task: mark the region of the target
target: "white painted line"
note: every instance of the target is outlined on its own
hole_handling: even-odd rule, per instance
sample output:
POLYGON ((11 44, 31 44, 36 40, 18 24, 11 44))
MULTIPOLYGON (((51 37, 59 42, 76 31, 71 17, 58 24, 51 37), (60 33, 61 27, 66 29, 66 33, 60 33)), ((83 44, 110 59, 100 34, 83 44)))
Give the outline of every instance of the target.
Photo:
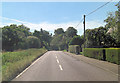
POLYGON ((59 60, 57 58, 57 63, 59 63, 59 60))
POLYGON ((17 76, 15 77, 18 78, 25 72, 33 65, 39 60, 40 60, 42 56, 35 61, 22 72, 17 76))
POLYGON ((60 65, 59 64, 60 70, 63 70, 62 66, 60 65))
POLYGON ((22 74, 28 70, 30 66, 28 67, 15 78, 17 78, 21 76, 22 74))

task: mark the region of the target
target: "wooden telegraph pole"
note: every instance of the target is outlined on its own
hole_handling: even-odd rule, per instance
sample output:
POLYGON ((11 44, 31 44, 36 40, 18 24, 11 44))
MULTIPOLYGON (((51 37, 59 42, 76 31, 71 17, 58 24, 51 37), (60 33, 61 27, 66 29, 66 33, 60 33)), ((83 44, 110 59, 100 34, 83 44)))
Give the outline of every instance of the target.
POLYGON ((85 14, 84 17, 84 23, 83 21, 84 27, 84 50, 85 48, 85 14))
POLYGON ((84 45, 83 54, 84 56, 85 48, 85 14, 84 17, 84 23, 83 21, 84 29, 84 45))

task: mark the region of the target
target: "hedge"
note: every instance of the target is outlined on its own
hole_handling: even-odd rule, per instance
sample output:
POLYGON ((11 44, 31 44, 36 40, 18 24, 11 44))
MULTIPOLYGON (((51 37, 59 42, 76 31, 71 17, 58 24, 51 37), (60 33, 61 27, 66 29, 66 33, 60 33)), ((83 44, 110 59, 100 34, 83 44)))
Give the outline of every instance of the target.
POLYGON ((79 45, 70 45, 69 48, 69 52, 73 53, 78 54, 80 53, 80 49, 79 45))
POLYGON ((109 48, 107 49, 106 50, 106 60, 110 62, 120 64, 120 60, 117 59, 120 58, 120 48, 109 48), (118 56, 119 56, 119 57, 118 58, 118 56), (118 61, 119 61, 119 62, 118 63, 118 61))
POLYGON ((103 60, 103 48, 85 48, 83 54, 84 52, 84 56, 85 56, 97 59, 102 60, 103 60))
POLYGON ((120 57, 120 48, 85 48, 84 51, 84 56, 85 56, 97 59, 101 60, 105 60, 113 63, 120 64, 120 60, 118 60, 120 57), (103 50, 105 50, 105 53, 103 53, 103 50), (119 61, 119 62, 118 63, 118 61, 119 61))

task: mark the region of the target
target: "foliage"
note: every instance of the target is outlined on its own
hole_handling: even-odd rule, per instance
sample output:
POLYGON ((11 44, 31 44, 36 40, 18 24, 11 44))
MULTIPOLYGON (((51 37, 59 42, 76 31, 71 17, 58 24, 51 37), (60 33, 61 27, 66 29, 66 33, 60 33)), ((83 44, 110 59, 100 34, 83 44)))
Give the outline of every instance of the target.
POLYGON ((61 35, 54 36, 54 37, 51 42, 50 44, 51 48, 51 49, 56 50, 65 50, 63 49, 67 47, 65 35, 63 34, 59 34, 61 35))
POLYGON ((0 53, 2 49, 2 29, 0 27, 0 53))
POLYGON ((107 23, 105 26, 105 27, 108 31, 109 28, 112 28, 117 27, 116 24, 118 16, 116 11, 116 14, 113 13, 115 12, 109 12, 108 15, 108 17, 103 21, 107 23))
MULTIPOLYGON (((55 35, 50 34, 48 31, 40 29, 40 31, 34 30, 36 31, 32 32, 29 31, 30 29, 22 24, 17 26, 18 25, 13 24, 9 26, 4 26, 2 29, 2 38, 3 46, 2 50, 8 51, 12 51, 20 49, 26 49, 30 48, 26 45, 28 45, 28 40, 27 41, 28 36, 34 36, 38 38, 36 42, 35 40, 34 42, 38 43, 38 39, 39 39, 40 43, 40 46, 37 44, 39 48, 45 47, 45 48, 53 50, 64 50, 64 49, 68 50, 68 46, 71 45, 79 45, 81 47, 82 44, 85 44, 85 47, 91 48, 96 47, 100 48, 107 47, 120 47, 120 27, 120 22, 118 21, 119 13, 120 12, 116 11, 114 12, 110 12, 107 17, 104 21, 107 24, 103 27, 99 27, 92 29, 87 29, 85 35, 85 42, 84 40, 83 42, 83 37, 84 35, 80 36, 77 35, 77 30, 73 27, 68 27, 66 31, 63 30, 63 28, 59 28, 54 31, 54 33, 55 35)), ((29 42, 33 42, 32 38, 29 42)), ((35 47, 33 46, 32 46, 33 48, 35 47)))
POLYGON ((66 36, 71 37, 73 37, 77 35, 77 30, 75 28, 71 27, 69 27, 65 32, 66 36))
POLYGON ((40 48, 42 49, 31 49, 19 51, 13 52, 8 52, 2 53, 2 80, 4 81, 8 81, 12 79, 21 72, 33 62, 33 61, 47 51, 45 50, 47 49, 40 48))
POLYGON ((84 48, 84 56, 85 56, 97 59, 102 60, 103 60, 103 48, 84 48))
POLYGON ((119 58, 120 48, 109 48, 107 49, 106 50, 106 60, 113 63, 120 64, 120 61, 118 60, 119 58))
POLYGON ((98 48, 105 47, 120 47, 120 35, 119 31, 120 33, 120 27, 119 29, 120 25, 120 22, 118 20, 119 16, 119 12, 117 11, 113 12, 109 12, 107 17, 104 21, 105 23, 106 21, 106 23, 105 27, 100 27, 93 29, 87 29, 85 35, 86 33, 85 37, 86 36, 84 44, 86 45, 84 46, 90 48, 93 47, 91 48, 96 47, 100 47, 98 48))
POLYGON ((53 35, 49 34, 49 32, 41 29, 41 31, 39 31, 35 30, 33 34, 33 36, 34 36, 38 37, 41 43, 41 47, 44 47, 44 45, 47 49, 50 45, 50 42, 52 38, 52 36, 53 35))
POLYGON ((18 26, 14 24, 13 24, 9 26, 4 26, 2 29, 2 43, 3 41, 2 45, 2 49, 8 51, 12 51, 18 49, 19 45, 19 43, 23 41, 25 37, 30 35, 29 28, 26 27, 22 25, 20 26, 18 26))
POLYGON ((113 63, 120 64, 120 62, 118 62, 118 58, 119 60, 118 56, 119 58, 120 48, 85 48, 84 50, 84 54, 85 56, 97 59, 102 60, 106 59, 108 61, 113 63), (104 54, 103 51, 104 49, 105 51, 105 56, 102 54, 104 54))
POLYGON ((80 46, 78 45, 70 45, 69 48, 69 52, 77 54, 81 53, 80 52, 80 46))
POLYGON ((106 34, 107 30, 107 29, 103 27, 98 27, 100 28, 91 29, 87 29, 86 32, 86 36, 85 40, 86 38, 85 44, 86 46, 84 47, 90 47, 88 48, 92 47, 96 47, 109 46, 109 47, 112 46, 110 47, 116 46, 116 42, 114 38, 109 34, 106 34))
POLYGON ((117 46, 120 47, 120 22, 118 22, 117 25, 118 28, 117 31, 116 35, 117 34, 116 42, 117 40, 117 46))
POLYGON ((81 48, 81 46, 83 43, 83 38, 80 37, 82 36, 75 36, 70 40, 69 45, 79 45, 81 48))
POLYGON ((62 28, 58 28, 58 29, 54 31, 55 35, 59 35, 64 33, 64 30, 62 28))
POLYGON ((41 46, 40 40, 36 37, 34 36, 28 36, 26 39, 28 47, 29 48, 40 48, 41 46))
POLYGON ((50 42, 52 37, 51 36, 49 33, 49 32, 46 31, 41 29, 41 31, 39 31, 35 30, 34 33, 32 33, 28 30, 31 30, 25 26, 22 24, 23 25, 18 25, 18 26, 14 24, 9 25, 11 26, 4 26, 2 29, 2 43, 3 41, 2 45, 2 47, 3 45, 2 50, 7 51, 12 51, 20 49, 36 48, 39 48, 45 46, 47 49, 50 45, 50 42))
POLYGON ((64 49, 68 50, 68 46, 70 41, 73 37, 77 35, 77 30, 76 29, 72 27, 68 27, 68 29, 64 32, 65 31, 61 28, 58 28, 57 31, 56 29, 54 33, 56 34, 54 35, 50 44, 51 49, 56 50, 64 50, 64 49))
POLYGON ((120 28, 119 22, 120 24, 119 19, 119 12, 117 11, 113 12, 111 12, 109 13, 107 18, 104 20, 106 23, 105 27, 108 31, 108 32, 111 36, 111 37, 115 39, 116 45, 118 48, 120 45, 120 40, 119 42, 120 35, 119 31, 120 32, 119 26, 120 28))

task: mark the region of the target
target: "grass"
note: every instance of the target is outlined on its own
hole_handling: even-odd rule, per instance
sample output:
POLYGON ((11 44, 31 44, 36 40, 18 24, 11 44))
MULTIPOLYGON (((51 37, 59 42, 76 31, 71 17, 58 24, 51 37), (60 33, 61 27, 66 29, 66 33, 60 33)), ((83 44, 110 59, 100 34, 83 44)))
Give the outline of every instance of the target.
POLYGON ((64 48, 63 52, 67 52, 66 48, 65 50, 64 48))
POLYGON ((80 55, 83 55, 83 52, 80 52, 80 55))
POLYGON ((21 72, 27 67, 36 59, 46 52, 47 50, 42 48, 40 49, 31 49, 19 51, 13 52, 4 52, 2 55, 2 81, 9 81, 19 74, 21 72))

